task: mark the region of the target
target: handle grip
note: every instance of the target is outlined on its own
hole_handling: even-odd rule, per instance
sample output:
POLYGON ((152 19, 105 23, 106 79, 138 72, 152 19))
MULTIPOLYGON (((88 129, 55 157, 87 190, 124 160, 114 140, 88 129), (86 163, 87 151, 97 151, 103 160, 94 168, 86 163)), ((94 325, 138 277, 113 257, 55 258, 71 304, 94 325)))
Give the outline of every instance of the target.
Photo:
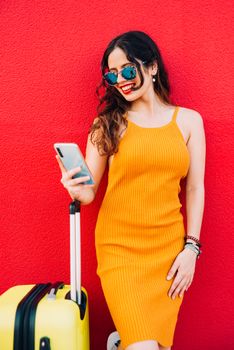
POLYGON ((56 299, 56 295, 58 290, 63 288, 64 287, 64 283, 59 281, 58 281, 54 283, 51 287, 48 293, 48 294, 47 298, 50 299, 54 299, 52 300, 56 299))

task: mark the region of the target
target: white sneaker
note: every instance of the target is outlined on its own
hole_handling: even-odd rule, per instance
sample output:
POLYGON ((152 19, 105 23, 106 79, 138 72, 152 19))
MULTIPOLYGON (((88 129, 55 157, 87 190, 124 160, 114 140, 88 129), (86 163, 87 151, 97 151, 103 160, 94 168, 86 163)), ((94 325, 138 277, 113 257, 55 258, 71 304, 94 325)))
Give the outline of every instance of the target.
POLYGON ((114 332, 112 332, 109 336, 107 342, 107 350, 117 350, 118 347, 120 343, 120 337, 118 332, 116 331, 114 332))

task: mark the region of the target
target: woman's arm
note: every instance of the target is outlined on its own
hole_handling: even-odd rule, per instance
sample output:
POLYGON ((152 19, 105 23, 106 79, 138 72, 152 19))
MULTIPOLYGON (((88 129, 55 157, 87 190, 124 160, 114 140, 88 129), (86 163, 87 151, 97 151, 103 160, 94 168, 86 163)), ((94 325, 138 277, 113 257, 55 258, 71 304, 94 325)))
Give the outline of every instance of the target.
MULTIPOLYGON (((62 177, 61 182, 68 192, 72 200, 79 200, 81 205, 88 205, 94 200, 96 193, 107 163, 108 156, 101 156, 98 151, 96 146, 92 144, 89 133, 87 141, 85 160, 93 176, 95 184, 90 185, 81 183, 88 179, 85 177, 80 177, 73 179, 74 175, 81 171, 79 167, 68 171, 66 170, 58 156, 56 156, 58 163, 62 173, 62 177)), ((97 129, 95 132, 99 132, 97 129)))
MULTIPOLYGON (((103 175, 107 164, 108 156, 102 156, 100 155, 96 146, 92 144, 90 137, 90 133, 87 140, 86 151, 85 160, 93 176, 95 184, 93 188, 92 189, 94 193, 94 198, 95 196, 98 188, 103 175)), ((96 132, 98 132, 97 129, 96 132)))
MULTIPOLYGON (((206 147, 205 136, 202 117, 196 111, 190 110, 188 115, 191 124, 190 129, 190 137, 187 145, 190 156, 190 167, 187 175, 186 190, 186 201, 187 223, 187 234, 198 238, 199 240, 204 207, 204 184, 205 162, 206 147)), ((176 274, 174 281, 169 289, 168 296, 174 299, 178 294, 181 298, 186 290, 187 291, 193 280, 195 271, 195 267, 197 259, 197 253, 190 249, 184 248, 177 256, 170 269, 167 276, 167 280, 169 280, 176 274)), ((188 239, 187 239, 187 241, 193 241, 188 239)))
MULTIPOLYGON (((205 167, 206 149, 206 144, 205 135, 202 117, 199 113, 195 111, 191 111, 191 128, 190 137, 187 145, 190 156, 190 165, 189 170, 187 175, 186 188, 186 205, 187 227, 187 235, 191 235, 199 239, 203 216, 204 208, 204 197, 205 193, 204 184, 205 167)), ((187 241, 191 241, 189 238, 187 241)))

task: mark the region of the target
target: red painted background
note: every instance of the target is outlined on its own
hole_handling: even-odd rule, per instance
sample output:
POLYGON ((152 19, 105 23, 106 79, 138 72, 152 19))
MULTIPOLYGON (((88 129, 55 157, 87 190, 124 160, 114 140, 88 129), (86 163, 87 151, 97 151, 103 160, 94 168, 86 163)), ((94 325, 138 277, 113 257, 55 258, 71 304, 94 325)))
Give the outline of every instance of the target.
MULTIPOLYGON (((170 78, 173 98, 179 105, 197 110, 203 117, 207 140, 206 187, 205 209, 201 235, 203 253, 197 264, 194 281, 186 295, 180 313, 175 335, 174 350, 207 350, 234 349, 233 254, 234 245, 233 230, 233 144, 233 51, 232 34, 233 1, 180 1, 176 0, 142 1, 104 1, 94 0, 90 3, 83 1, 52 0, 48 1, 5 1, 0 2, 0 116, 1 138, 0 146, 1 176, 0 293, 15 284, 25 284, 61 279, 69 284, 69 227, 68 206, 70 198, 60 183, 61 174, 54 156, 53 142, 77 142, 85 153, 88 128, 96 114, 97 99, 95 89, 100 80, 100 61, 106 45, 115 36, 127 30, 143 30, 152 36, 161 50, 170 78)), ((106 172, 98 194, 93 204, 82 208, 82 268, 83 284, 89 292, 91 345, 92 350, 105 349, 106 338, 114 328, 102 292, 100 283, 96 273, 96 261, 94 245, 94 229, 98 211, 107 183, 106 172)), ((182 192, 182 202, 186 198, 182 192)))

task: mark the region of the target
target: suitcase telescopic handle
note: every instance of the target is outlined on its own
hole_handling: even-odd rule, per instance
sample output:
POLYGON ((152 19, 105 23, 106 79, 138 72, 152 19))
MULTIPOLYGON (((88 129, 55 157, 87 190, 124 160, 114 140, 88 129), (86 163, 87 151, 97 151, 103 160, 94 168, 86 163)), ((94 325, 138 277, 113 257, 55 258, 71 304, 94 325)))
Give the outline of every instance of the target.
POLYGON ((71 203, 69 207, 70 215, 70 273, 71 295, 71 299, 76 302, 80 305, 81 303, 81 250, 80 227, 80 202, 76 200, 71 203))

